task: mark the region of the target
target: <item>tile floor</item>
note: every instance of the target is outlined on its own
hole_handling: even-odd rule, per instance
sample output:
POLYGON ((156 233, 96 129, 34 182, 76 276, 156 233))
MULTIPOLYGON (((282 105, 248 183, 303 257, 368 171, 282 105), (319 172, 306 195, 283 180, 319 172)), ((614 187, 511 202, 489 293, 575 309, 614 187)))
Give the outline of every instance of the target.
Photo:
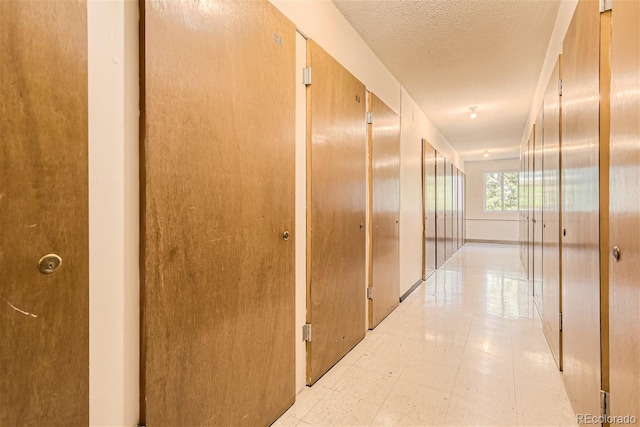
POLYGON ((294 405, 273 426, 393 426, 459 425, 524 426, 575 425, 575 419, 559 372, 549 351, 518 255, 518 246, 467 243, 360 343, 314 385, 300 392, 294 405))

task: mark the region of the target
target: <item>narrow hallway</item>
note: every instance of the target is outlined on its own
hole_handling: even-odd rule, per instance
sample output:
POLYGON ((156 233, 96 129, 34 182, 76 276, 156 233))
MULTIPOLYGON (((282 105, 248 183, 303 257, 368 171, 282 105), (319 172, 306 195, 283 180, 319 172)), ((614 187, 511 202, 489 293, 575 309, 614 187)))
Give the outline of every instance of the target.
POLYGON ((374 330, 312 387, 304 389, 298 396, 296 402, 274 425, 284 426, 421 425, 575 425, 575 419, 561 377, 543 335, 542 328, 518 255, 518 246, 467 243, 411 295, 374 330))

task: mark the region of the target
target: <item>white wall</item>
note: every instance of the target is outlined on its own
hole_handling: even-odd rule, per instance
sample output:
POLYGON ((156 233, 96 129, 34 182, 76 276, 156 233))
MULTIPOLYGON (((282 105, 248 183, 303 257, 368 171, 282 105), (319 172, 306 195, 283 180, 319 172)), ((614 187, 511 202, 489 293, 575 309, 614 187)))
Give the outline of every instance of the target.
POLYGON ((484 172, 519 171, 519 159, 506 159, 502 160, 466 162, 466 183, 465 204, 466 212, 465 216, 466 240, 483 240, 509 242, 519 242, 519 211, 507 212, 484 212, 484 172))
POLYGON ((90 425, 95 426, 135 426, 139 420, 139 294, 138 245, 139 238, 138 129, 138 4, 133 1, 88 1, 89 145, 89 239, 90 287, 89 310, 90 342, 90 425))

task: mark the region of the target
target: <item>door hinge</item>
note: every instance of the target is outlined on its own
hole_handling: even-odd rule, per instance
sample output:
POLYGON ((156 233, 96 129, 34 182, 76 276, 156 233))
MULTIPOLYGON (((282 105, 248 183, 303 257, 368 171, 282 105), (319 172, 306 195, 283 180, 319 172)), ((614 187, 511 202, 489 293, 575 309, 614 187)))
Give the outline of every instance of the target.
POLYGON ((367 299, 373 299, 373 288, 371 287, 367 287, 366 291, 366 295, 367 299))
POLYGON ((559 313, 559 331, 562 332, 563 328, 563 317, 562 313, 559 313))
POLYGON ((613 0, 600 0, 600 11, 601 13, 612 10, 613 6, 613 0))
POLYGON ((303 340, 309 342, 311 342, 311 324, 307 324, 303 325, 303 340))
POLYGON ((561 96, 562 96, 563 86, 563 82, 560 78, 558 81, 558 95, 561 96))
POLYGON ((373 122, 373 113, 371 112, 367 112, 366 118, 367 122, 367 124, 372 124, 373 122))
POLYGON ((307 68, 303 68, 303 84, 306 86, 311 85, 311 67, 305 67, 307 68))
POLYGON ((605 420, 607 419, 609 415, 610 397, 609 392, 602 390, 600 392, 600 403, 601 415, 605 420))

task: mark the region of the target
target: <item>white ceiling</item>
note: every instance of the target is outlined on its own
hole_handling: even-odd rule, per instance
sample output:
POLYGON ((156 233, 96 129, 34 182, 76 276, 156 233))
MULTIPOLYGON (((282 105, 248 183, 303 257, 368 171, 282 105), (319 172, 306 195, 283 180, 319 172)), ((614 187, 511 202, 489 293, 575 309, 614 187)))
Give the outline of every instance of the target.
POLYGON ((465 160, 486 160, 482 154, 488 149, 491 159, 518 157, 520 140, 523 134, 561 0, 425 0, 421 1, 395 0, 333 0, 338 8, 379 58, 398 80, 434 124, 465 160), (474 120, 470 119, 469 106, 477 106, 478 117, 474 120))

